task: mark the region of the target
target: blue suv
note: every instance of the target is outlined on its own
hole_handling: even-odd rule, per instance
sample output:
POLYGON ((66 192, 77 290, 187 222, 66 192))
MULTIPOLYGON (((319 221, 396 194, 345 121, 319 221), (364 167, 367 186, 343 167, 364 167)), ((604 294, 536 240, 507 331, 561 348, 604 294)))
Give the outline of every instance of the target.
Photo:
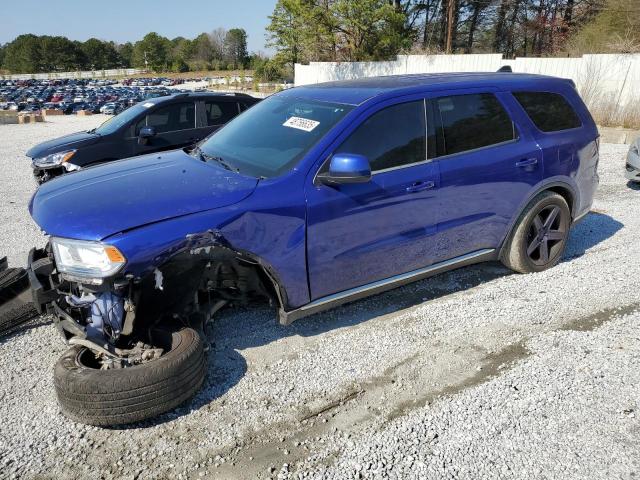
POLYGON ((64 413, 78 421, 101 426, 133 422, 167 411, 194 395, 205 376, 206 328, 221 307, 270 300, 282 325, 325 309, 454 268, 496 259, 517 272, 539 272, 559 263, 572 225, 589 211, 598 182, 599 134, 572 81, 542 76, 505 73, 468 73, 382 77, 305 86, 274 95, 238 116, 192 151, 177 150, 111 163, 50 181, 38 189, 29 207, 34 220, 51 238, 45 249, 32 250, 28 259, 32 293, 38 309, 51 314, 71 348, 55 365, 55 388, 64 413))

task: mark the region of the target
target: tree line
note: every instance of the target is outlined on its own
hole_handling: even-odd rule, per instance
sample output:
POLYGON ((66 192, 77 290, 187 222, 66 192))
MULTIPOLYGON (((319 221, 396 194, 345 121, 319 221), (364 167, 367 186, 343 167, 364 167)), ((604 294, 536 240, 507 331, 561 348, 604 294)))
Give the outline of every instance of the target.
POLYGON ((359 61, 392 59, 399 53, 501 53, 508 57, 523 56, 566 56, 587 53, 622 52, 640 52, 640 0, 334 0, 278 0, 268 26, 268 42, 277 52, 269 67, 274 70, 291 68, 295 62, 324 61, 359 61))
POLYGON ((138 42, 118 43, 91 38, 84 42, 74 41, 62 36, 39 36, 31 34, 20 35, 12 41, 0 47, 0 65, 2 69, 17 73, 31 73, 86 70, 95 70, 136 67, 156 71, 186 72, 192 70, 218 70, 250 68, 263 61, 260 55, 249 55, 247 49, 247 35, 244 29, 236 28, 228 30, 219 28, 209 33, 203 33, 192 39, 181 37, 169 39, 151 31, 138 42))
POLYGON ((154 32, 148 33, 140 42, 119 44, 94 38, 81 42, 58 36, 23 35, 0 47, 0 67, 16 73, 30 73, 136 67, 150 70, 183 72, 200 70, 251 69, 264 81, 292 77, 293 64, 314 61, 360 61, 393 59, 398 53, 503 53, 506 57, 525 56, 570 56, 585 53, 640 52, 640 0, 277 0, 267 28, 267 45, 274 48, 276 54, 269 60, 258 54, 248 55, 246 31, 240 28, 214 30, 191 39, 180 37, 169 39, 154 32))

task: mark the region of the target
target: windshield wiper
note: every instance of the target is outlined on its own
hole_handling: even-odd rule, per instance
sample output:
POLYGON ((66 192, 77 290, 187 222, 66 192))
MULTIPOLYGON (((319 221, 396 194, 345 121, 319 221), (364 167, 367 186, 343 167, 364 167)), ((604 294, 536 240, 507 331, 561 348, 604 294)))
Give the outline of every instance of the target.
POLYGON ((224 160, 222 157, 218 156, 209 155, 205 153, 198 147, 194 151, 199 155, 200 159, 206 162, 213 161, 219 164, 224 168, 230 171, 235 171, 233 172, 239 173, 240 172, 238 168, 233 166, 224 160))

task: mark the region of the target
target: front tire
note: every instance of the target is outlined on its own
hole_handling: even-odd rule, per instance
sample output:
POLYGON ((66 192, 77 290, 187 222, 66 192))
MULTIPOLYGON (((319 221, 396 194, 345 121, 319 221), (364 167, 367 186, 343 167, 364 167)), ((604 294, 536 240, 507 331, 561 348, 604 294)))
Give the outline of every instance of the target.
POLYGON ((188 400, 200 389, 206 374, 205 354, 201 337, 194 329, 185 328, 176 332, 158 332, 159 342, 166 350, 158 359, 126 368, 101 370, 95 360, 95 355, 86 347, 75 345, 62 355, 55 366, 54 381, 58 400, 64 414, 76 422, 99 426, 113 426, 141 421, 171 410, 188 400))
POLYGON ((528 273, 543 271, 556 265, 560 260, 565 248, 571 224, 571 215, 569 207, 565 199, 559 194, 546 190, 535 197, 519 217, 514 230, 504 247, 501 260, 505 266, 517 272, 528 273))

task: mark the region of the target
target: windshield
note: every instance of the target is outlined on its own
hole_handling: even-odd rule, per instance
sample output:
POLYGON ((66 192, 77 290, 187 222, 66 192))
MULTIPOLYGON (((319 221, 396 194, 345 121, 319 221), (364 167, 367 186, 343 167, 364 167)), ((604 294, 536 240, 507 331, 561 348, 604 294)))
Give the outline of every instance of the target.
POLYGON ((251 107, 200 145, 200 151, 208 158, 216 159, 246 175, 269 178, 277 176, 291 169, 317 141, 354 107, 346 105, 327 103, 301 99, 273 96, 251 107))
POLYGON ((140 114, 148 109, 142 102, 135 105, 107 120, 96 129, 95 133, 102 135, 105 135, 113 133, 123 126, 128 124, 140 114))

